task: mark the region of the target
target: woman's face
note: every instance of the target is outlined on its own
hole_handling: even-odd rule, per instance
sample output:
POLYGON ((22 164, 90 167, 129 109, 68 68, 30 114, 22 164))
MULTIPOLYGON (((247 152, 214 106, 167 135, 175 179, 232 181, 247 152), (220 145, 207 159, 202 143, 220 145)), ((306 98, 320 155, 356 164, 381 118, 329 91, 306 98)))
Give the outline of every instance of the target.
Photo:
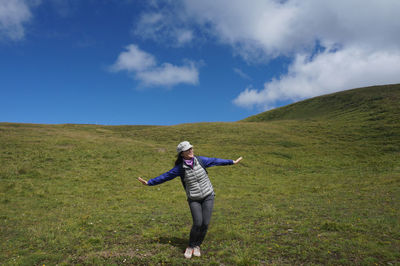
POLYGON ((182 153, 182 157, 187 160, 192 159, 194 156, 193 148, 188 149, 190 150, 184 151, 182 153))

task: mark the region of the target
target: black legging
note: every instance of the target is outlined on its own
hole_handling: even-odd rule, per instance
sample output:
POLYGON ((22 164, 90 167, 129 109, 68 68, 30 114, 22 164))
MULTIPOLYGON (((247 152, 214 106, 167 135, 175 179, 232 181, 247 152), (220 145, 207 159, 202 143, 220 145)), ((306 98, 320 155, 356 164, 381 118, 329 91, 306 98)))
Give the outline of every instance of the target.
POLYGON ((207 232, 208 226, 210 222, 214 203, 214 194, 211 194, 205 198, 201 200, 188 200, 193 220, 193 225, 191 229, 189 242, 189 246, 192 247, 200 246, 204 239, 207 232))

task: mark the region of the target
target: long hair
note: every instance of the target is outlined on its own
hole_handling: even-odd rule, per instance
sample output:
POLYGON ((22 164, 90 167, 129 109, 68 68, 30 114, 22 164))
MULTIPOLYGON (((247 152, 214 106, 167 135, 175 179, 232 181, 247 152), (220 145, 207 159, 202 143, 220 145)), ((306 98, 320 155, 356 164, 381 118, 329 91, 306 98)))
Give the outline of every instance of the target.
POLYGON ((181 164, 182 164, 183 160, 182 155, 181 157, 181 153, 180 152, 177 156, 177 158, 175 162, 175 166, 181 164))

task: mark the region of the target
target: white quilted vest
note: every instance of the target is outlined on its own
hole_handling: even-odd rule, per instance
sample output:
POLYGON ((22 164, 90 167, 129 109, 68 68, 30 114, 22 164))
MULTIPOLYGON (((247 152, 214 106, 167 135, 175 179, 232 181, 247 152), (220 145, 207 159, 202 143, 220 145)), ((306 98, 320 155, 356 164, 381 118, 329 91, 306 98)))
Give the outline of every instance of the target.
POLYGON ((184 181, 186 190, 187 197, 194 200, 199 200, 203 199, 209 195, 214 192, 213 187, 207 174, 207 173, 198 161, 196 157, 194 159, 194 164, 193 169, 190 167, 183 163, 183 169, 185 173, 184 181))

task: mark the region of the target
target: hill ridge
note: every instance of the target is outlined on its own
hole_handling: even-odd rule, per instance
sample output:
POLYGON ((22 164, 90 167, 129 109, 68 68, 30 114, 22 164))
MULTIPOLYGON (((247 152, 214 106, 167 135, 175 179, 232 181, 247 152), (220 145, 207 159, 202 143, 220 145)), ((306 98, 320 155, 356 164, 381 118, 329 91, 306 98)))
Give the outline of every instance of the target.
POLYGON ((258 114, 242 120, 242 122, 263 122, 279 120, 296 120, 321 119, 343 119, 347 120, 358 119, 376 119, 378 120, 387 119, 391 120, 395 116, 400 114, 400 108, 398 104, 400 97, 400 84, 390 84, 386 85, 373 86, 351 89, 315 97, 294 103, 258 114))

